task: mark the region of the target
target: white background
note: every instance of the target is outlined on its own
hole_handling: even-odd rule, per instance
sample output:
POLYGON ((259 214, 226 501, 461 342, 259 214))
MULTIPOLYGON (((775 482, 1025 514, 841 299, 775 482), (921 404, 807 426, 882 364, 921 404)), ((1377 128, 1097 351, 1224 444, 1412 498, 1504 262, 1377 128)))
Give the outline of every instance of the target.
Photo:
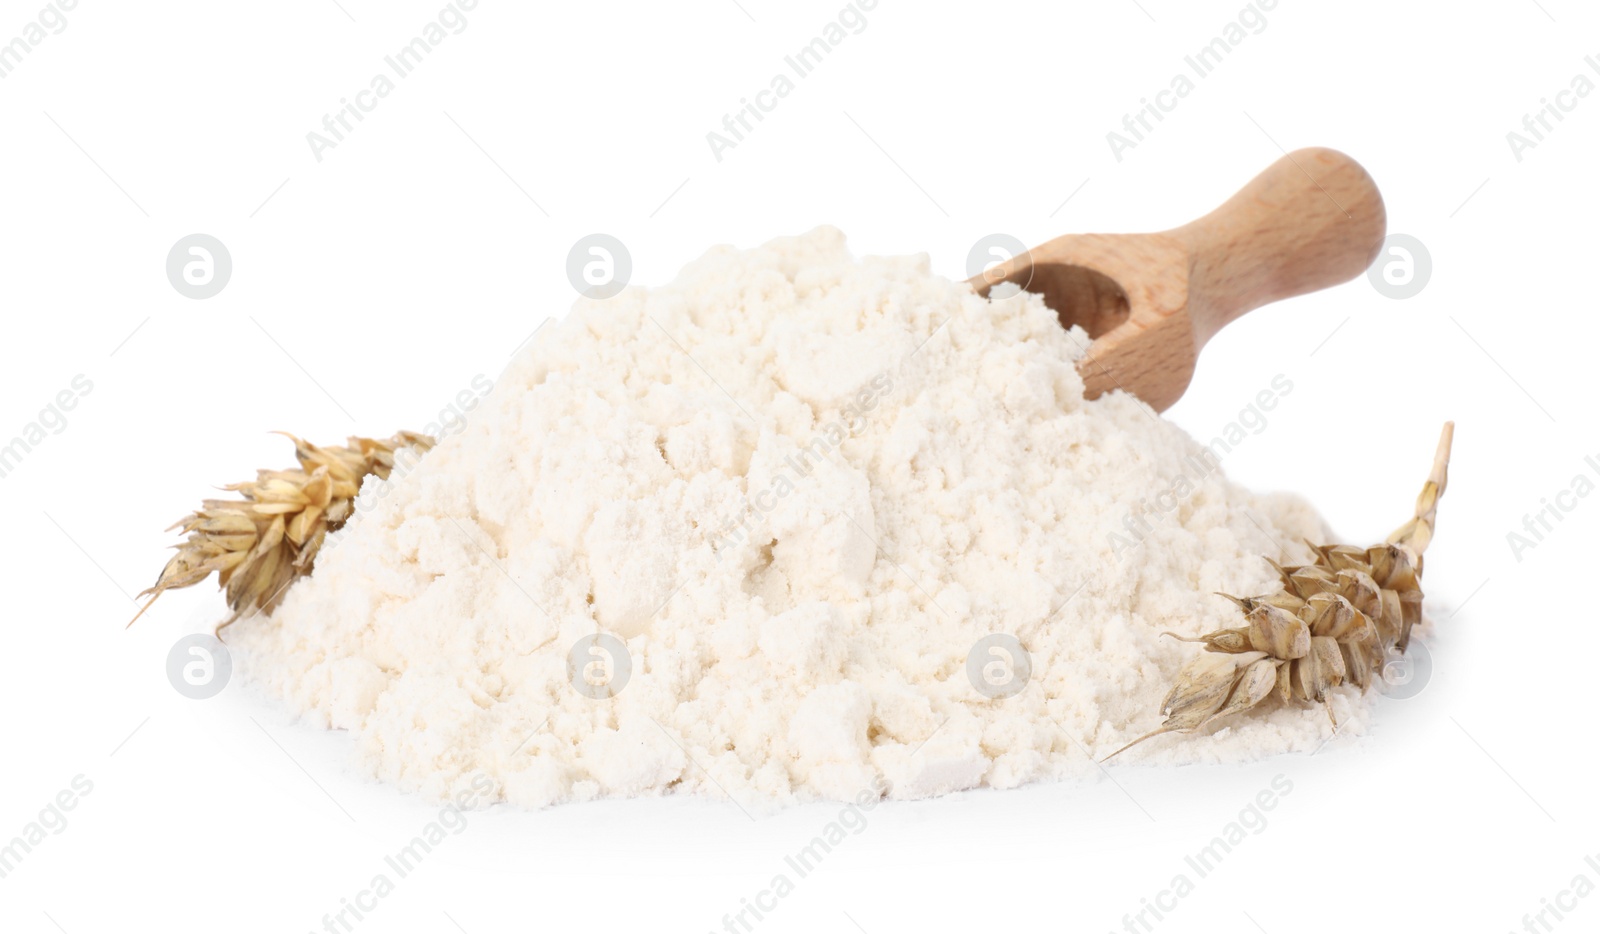
MULTIPOLYGON (((1237 481, 1307 494, 1346 539, 1375 541, 1407 515, 1444 418, 1458 420, 1455 457, 1428 566, 1434 675, 1417 698, 1381 701, 1372 735, 1245 767, 1111 770, 1109 780, 882 806, 757 931, 1117 930, 1279 773, 1294 790, 1155 930, 1303 932, 1392 929, 1509 931, 1583 874, 1600 883, 1592 742, 1596 630, 1591 587, 1600 497, 1589 497, 1520 561, 1505 538, 1600 455, 1593 405, 1595 160, 1600 94, 1586 99, 1519 162, 1505 136, 1600 56, 1600 15, 1574 0, 1449 4, 1284 1, 1145 141, 1115 160, 1105 137, 1239 14, 1239 0, 952 4, 886 0, 745 141, 716 161, 705 136, 838 14, 839 0, 538 4, 488 0, 320 164, 305 137, 438 13, 439 1, 305 0, 251 7, 181 0, 155 5, 86 0, 0 84, 0 439, 9 439, 79 373, 94 390, 0 485, 5 608, 0 668, 0 838, 10 838, 80 773, 94 789, 0 884, 4 931, 316 931, 435 811, 355 773, 346 738, 298 725, 240 683, 204 703, 179 697, 162 672, 168 647, 223 613, 211 585, 169 594, 131 631, 122 628, 173 539, 160 531, 210 489, 290 458, 278 427, 324 441, 423 425, 479 372, 494 377, 526 335, 573 300, 564 257, 579 236, 603 230, 628 244, 637 283, 660 283, 714 242, 745 246, 828 222, 846 230, 857 253, 928 251, 937 270, 958 278, 974 240, 1000 230, 1033 244, 1066 232, 1162 230, 1205 212, 1288 148, 1328 144, 1361 159, 1386 194, 1391 230, 1420 237, 1432 255, 1432 279, 1414 299, 1385 299, 1365 280, 1256 312, 1207 347, 1191 391, 1168 417, 1209 437, 1278 372, 1296 389, 1224 467, 1237 481), (163 271, 170 246, 195 231, 218 236, 233 254, 233 280, 213 299, 180 297, 163 271)), ((726 802, 659 799, 477 814, 357 927, 357 931, 715 930, 838 810, 811 805, 754 821, 726 802)), ((40 0, 2 0, 0 43, 21 34, 40 0)), ((1600 896, 1560 920, 1555 931, 1600 927, 1600 896)))

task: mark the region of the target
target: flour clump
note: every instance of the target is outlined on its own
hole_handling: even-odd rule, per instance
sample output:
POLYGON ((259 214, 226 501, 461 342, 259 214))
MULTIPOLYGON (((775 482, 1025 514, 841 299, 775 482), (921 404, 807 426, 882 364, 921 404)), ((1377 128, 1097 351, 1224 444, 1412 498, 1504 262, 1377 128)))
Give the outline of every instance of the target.
MULTIPOLYGON (((351 732, 364 771, 405 788, 440 797, 485 774, 503 799, 524 806, 682 790, 769 804, 876 793, 907 798, 1071 776, 1155 724, 1160 700, 1193 647, 1160 636, 1231 626, 1236 609, 1214 594, 1270 591, 1280 542, 1325 539, 1322 520, 1298 498, 1256 495, 1227 482, 1209 448, 1121 392, 1086 402, 1075 365, 1089 341, 1027 292, 989 300, 930 272, 926 256, 852 259, 838 230, 824 228, 749 250, 714 248, 665 286, 580 302, 521 351, 466 423, 407 471, 363 489, 363 507, 270 616, 247 619, 226 630, 248 674, 315 724, 351 732), (1007 690, 1007 651, 1024 653, 1026 682, 1007 690)), ((1317 746, 1328 725, 1323 710, 1282 707, 1208 735, 1154 741, 1127 754, 1130 763, 1236 760, 1317 746)), ((1353 689, 1340 689, 1332 709, 1359 729, 1365 705, 1353 689)))

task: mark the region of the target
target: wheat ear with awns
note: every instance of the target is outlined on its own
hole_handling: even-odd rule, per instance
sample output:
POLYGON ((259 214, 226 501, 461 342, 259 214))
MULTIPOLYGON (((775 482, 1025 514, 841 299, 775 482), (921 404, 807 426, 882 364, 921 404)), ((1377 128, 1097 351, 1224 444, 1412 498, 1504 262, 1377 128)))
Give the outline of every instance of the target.
POLYGON ((222 487, 241 496, 237 499, 207 499, 200 508, 168 528, 188 534, 153 585, 139 595, 152 597, 129 623, 130 627, 164 591, 194 586, 215 572, 233 614, 217 627, 219 631, 247 612, 271 611, 291 584, 309 573, 327 535, 341 527, 353 513, 355 498, 365 477, 373 474, 386 481, 394 468, 396 452, 406 449, 428 450, 435 442, 428 436, 403 430, 385 441, 351 436, 346 446, 319 447, 282 431, 295 445, 298 468, 287 470, 259 470, 255 480, 222 487))
POLYGON ((1413 516, 1382 543, 1368 548, 1307 543, 1316 556, 1310 564, 1288 567, 1272 562, 1280 577, 1280 589, 1272 594, 1243 598, 1221 593, 1241 610, 1246 624, 1190 638, 1166 633, 1183 641, 1201 643, 1206 651, 1183 666, 1159 711, 1166 718, 1160 726, 1104 758, 1108 759, 1145 740, 1170 732, 1188 733, 1227 716, 1252 709, 1269 698, 1323 704, 1332 719, 1326 693, 1348 680, 1365 690, 1391 653, 1405 653, 1413 627, 1420 621, 1423 596, 1420 585, 1424 553, 1433 536, 1437 504, 1445 489, 1454 425, 1448 421, 1443 428, 1430 475, 1416 502, 1413 516))

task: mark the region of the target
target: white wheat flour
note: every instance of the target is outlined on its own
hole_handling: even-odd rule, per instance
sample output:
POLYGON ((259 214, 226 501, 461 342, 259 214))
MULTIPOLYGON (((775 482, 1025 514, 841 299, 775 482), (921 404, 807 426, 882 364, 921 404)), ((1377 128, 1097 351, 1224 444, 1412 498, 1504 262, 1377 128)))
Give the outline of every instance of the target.
MULTIPOLYGON (((448 437, 372 502, 272 615, 231 629, 247 671, 312 722, 353 733, 362 767, 379 778, 436 796, 484 772, 507 801, 526 806, 674 790, 764 802, 853 797, 886 781, 893 798, 1070 776, 1160 721, 1156 711, 1178 668, 1197 648, 1159 637, 1163 629, 1193 634, 1237 622, 1236 611, 1212 592, 1266 593, 1276 579, 1259 554, 1326 530, 1300 499, 1252 494, 1212 471, 1169 513, 1148 503, 1192 467, 1201 445, 1121 392, 1086 403, 1074 364, 1088 340, 1027 293, 991 301, 929 271, 927 256, 852 259, 838 230, 825 228, 750 250, 713 249, 666 286, 578 304, 518 356, 460 433, 448 437), (1032 678, 1021 695, 993 700, 975 691, 965 666, 975 641, 991 632, 1015 634, 1031 656, 1032 678), (601 629, 626 640, 632 678, 614 699, 584 697, 567 678, 568 649, 601 629), (1147 515, 1153 531, 1119 558, 1112 539, 1130 514, 1147 515)), ((1237 760, 1316 746, 1329 728, 1322 709, 1273 706, 1193 736, 1162 737, 1124 754, 1128 763, 1237 760)), ((1358 732, 1366 712, 1348 687, 1334 698, 1334 711, 1358 732)))

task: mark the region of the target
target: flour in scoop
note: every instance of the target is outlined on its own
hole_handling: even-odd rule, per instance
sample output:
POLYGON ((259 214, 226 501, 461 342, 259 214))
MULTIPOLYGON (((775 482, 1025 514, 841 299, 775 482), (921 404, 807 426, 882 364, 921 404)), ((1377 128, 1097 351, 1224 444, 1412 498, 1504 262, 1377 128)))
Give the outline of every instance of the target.
MULTIPOLYGON (((1195 647, 1161 636, 1237 625, 1237 609, 1213 594, 1271 592, 1279 542, 1326 539, 1321 518, 1299 498, 1258 495, 1227 482, 1216 461, 1239 436, 1201 443, 1122 392, 1085 402, 1075 364, 1089 340, 1026 292, 989 300, 930 272, 927 256, 853 259, 839 231, 826 228, 745 251, 717 247, 660 289, 630 288, 605 301, 583 300, 522 350, 465 425, 411 467, 363 489, 362 509, 270 617, 245 620, 228 630, 246 672, 311 722, 352 733, 362 769, 406 789, 442 796, 486 775, 502 798, 527 808, 599 797, 694 792, 761 805, 879 793, 908 798, 1072 776, 1159 722, 1159 703, 1195 647)), ((1276 706, 1193 735, 1160 737, 1124 754, 1127 764, 1235 760, 1316 747, 1330 727, 1318 707, 1276 706)), ((1362 697, 1341 687, 1331 707, 1354 732, 1366 719, 1362 697)), ((1293 387, 1281 376, 1259 398, 1273 405, 1293 387)))

